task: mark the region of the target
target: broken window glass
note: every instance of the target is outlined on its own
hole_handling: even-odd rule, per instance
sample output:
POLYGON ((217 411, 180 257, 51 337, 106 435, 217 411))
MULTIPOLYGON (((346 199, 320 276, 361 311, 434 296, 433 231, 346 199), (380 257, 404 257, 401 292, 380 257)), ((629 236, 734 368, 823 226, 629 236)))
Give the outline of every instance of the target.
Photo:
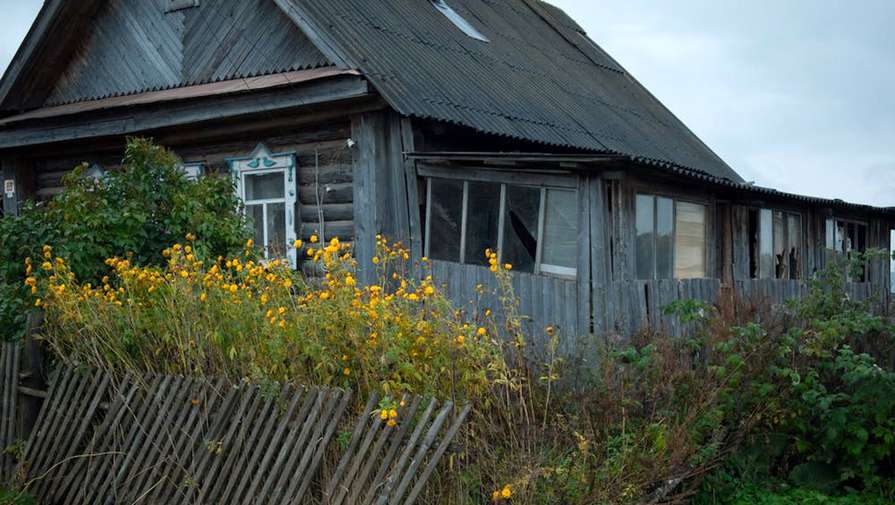
POLYGON ((433 178, 429 180, 429 209, 428 222, 429 230, 428 255, 434 259, 459 262, 462 218, 463 181, 433 178))
POLYGON ((802 239, 801 216, 794 214, 787 214, 787 230, 788 236, 787 253, 789 260, 788 270, 790 279, 800 279, 802 267, 802 239))
POLYGON ((760 235, 759 242, 759 278, 764 279, 769 279, 774 277, 774 255, 773 242, 774 238, 773 223, 773 212, 767 209, 761 209, 759 212, 759 231, 760 235))
POLYGON ((503 261, 512 265, 514 269, 523 272, 533 272, 536 260, 538 241, 538 230, 541 192, 539 188, 506 185, 506 208, 504 230, 503 261))

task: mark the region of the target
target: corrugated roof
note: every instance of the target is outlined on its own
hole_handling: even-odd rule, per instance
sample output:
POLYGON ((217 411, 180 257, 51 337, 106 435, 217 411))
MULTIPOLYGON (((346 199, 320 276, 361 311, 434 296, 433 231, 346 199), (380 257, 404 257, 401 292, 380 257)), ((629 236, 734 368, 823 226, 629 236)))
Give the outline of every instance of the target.
POLYGON ((551 145, 597 152, 615 153, 664 161, 736 182, 743 180, 600 47, 590 40, 577 24, 557 8, 535 0, 447 0, 448 4, 491 41, 486 43, 465 35, 427 0, 277 0, 298 24, 316 32, 312 39, 337 52, 346 64, 360 69, 397 111, 408 116, 437 120, 469 126, 483 132, 551 145))

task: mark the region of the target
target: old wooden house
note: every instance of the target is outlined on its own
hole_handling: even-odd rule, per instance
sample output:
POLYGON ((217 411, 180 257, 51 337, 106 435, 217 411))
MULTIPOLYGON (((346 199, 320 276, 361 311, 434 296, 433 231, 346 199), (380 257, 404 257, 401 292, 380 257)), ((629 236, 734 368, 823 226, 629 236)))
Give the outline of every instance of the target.
MULTIPOLYGON (((677 298, 716 301, 722 296, 762 297, 775 303, 804 293, 806 280, 833 255, 890 246, 893 210, 783 193, 747 183, 560 10, 539 0, 48 0, 0 83, 0 162, 3 168, 5 213, 14 213, 23 199, 46 199, 60 191, 60 177, 79 162, 90 162, 96 175, 115 168, 127 135, 150 136, 177 152, 190 176, 229 171, 255 225, 257 241, 269 256, 291 254, 291 239, 315 234, 352 241, 366 277, 377 232, 410 245, 414 259, 430 258, 434 274, 460 304, 478 299, 477 285, 494 283, 483 250, 492 248, 512 267, 514 282, 531 329, 554 325, 566 336, 562 344, 570 352, 578 335, 618 333, 671 324, 660 308, 677 298)), ((889 262, 872 262, 849 286, 855 296, 889 301, 889 262)))

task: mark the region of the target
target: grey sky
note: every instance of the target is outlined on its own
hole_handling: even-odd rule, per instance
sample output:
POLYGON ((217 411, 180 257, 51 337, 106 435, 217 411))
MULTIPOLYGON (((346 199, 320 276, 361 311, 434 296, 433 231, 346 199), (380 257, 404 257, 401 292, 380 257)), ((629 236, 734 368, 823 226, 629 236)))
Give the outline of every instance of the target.
MULTIPOLYGON (((578 21, 599 43, 747 180, 792 192, 886 206, 895 205, 895 34, 895 3, 891 0, 741 0, 552 0, 578 21)), ((6 67, 40 6, 40 0, 6 0, 0 35, 0 68, 6 67)))

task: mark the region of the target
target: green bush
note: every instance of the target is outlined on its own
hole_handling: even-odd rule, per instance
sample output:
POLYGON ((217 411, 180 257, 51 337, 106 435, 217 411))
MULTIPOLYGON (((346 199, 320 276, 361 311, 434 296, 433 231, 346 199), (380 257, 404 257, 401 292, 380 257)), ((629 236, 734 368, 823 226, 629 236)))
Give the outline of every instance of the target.
POLYGON ((140 265, 164 265, 161 251, 190 232, 199 237, 194 246, 206 256, 226 255, 239 250, 249 235, 231 180, 225 177, 211 175, 196 181, 187 180, 178 167, 178 162, 172 153, 146 139, 129 139, 120 170, 109 172, 98 181, 84 176, 86 165, 80 166, 64 178, 65 191, 45 204, 25 203, 18 216, 0 219, 0 236, 5 237, 0 246, 0 325, 12 331, 4 337, 13 338, 20 334, 24 326, 26 311, 31 305, 25 280, 25 259, 30 257, 40 265, 44 244, 53 244, 55 253, 66 258, 70 267, 81 280, 95 283, 108 271, 103 259, 114 256, 128 257, 140 265))

